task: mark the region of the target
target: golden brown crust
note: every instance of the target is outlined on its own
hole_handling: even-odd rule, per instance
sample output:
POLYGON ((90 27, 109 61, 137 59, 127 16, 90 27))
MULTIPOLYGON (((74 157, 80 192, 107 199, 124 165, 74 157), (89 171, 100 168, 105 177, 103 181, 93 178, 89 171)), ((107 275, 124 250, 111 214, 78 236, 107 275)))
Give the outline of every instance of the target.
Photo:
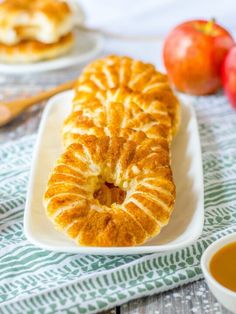
POLYGON ((21 12, 28 13, 32 14, 36 12, 41 12, 44 14, 56 23, 62 21, 64 17, 65 14, 69 14, 71 11, 68 5, 65 1, 51 0, 36 0, 32 1, 22 0, 3 0, 0 6, 0 10, 1 14, 5 14, 8 13, 8 17, 6 17, 6 22, 11 19, 11 14, 13 15, 18 13, 21 12))
POLYGON ((170 153, 169 149, 172 135, 176 130, 178 122, 179 105, 168 85, 164 76, 155 70, 153 66, 134 61, 128 58, 108 57, 102 61, 98 61, 87 67, 78 82, 74 99, 72 112, 65 121, 63 131, 65 150, 57 162, 50 177, 44 199, 47 214, 54 224, 81 245, 94 246, 128 246, 141 244, 150 238, 158 234, 168 222, 174 206, 175 198, 175 187, 170 166, 170 153))
POLYGON ((73 111, 65 121, 63 129, 64 142, 66 146, 74 142, 82 134, 89 134, 99 136, 109 135, 110 136, 120 136, 123 132, 123 137, 126 129, 139 131, 143 131, 149 138, 161 138, 170 142, 172 137, 171 126, 171 122, 169 116, 163 103, 153 99, 148 96, 138 93, 130 91, 128 88, 119 88, 105 91, 101 90, 94 93, 88 92, 78 92, 75 97, 73 103, 73 111))
POLYGON ((0 42, 10 45, 13 45, 22 41, 23 40, 36 40, 45 43, 53 43, 58 41, 60 37, 64 36, 69 32, 71 32, 73 27, 73 18, 71 10, 69 6, 65 1, 51 0, 4 0, 0 5, 0 42))
POLYGON ((15 45, 10 46, 0 43, 0 61, 8 63, 29 63, 36 62, 42 60, 46 60, 55 58, 65 54, 73 48, 74 42, 74 37, 73 33, 69 33, 61 38, 58 42, 51 44, 46 44, 38 42, 39 41, 31 40, 23 41, 15 45))
POLYGON ((157 71, 153 65, 134 60, 128 57, 112 56, 94 61, 85 68, 78 80, 76 89, 77 93, 83 92, 90 93, 95 93, 100 90, 106 90, 121 87, 127 87, 133 91, 142 93, 154 99, 162 102, 167 107, 172 123, 172 130, 174 135, 177 132, 179 125, 180 106, 178 101, 170 87, 167 76, 157 71))
POLYGON ((71 144, 59 159, 50 179, 45 196, 45 204, 49 218, 80 245, 97 246, 127 246, 140 244, 149 238, 159 233, 162 227, 167 224, 173 208, 175 197, 175 190, 169 165, 169 155, 168 148, 164 149, 158 140, 149 139, 142 134, 137 142, 118 137, 111 137, 81 136, 80 144, 71 144), (99 200, 94 198, 94 194, 105 182, 112 183, 127 193, 124 203, 114 203, 110 206, 102 205, 99 200), (72 173, 68 173, 68 167, 72 169, 72 173))

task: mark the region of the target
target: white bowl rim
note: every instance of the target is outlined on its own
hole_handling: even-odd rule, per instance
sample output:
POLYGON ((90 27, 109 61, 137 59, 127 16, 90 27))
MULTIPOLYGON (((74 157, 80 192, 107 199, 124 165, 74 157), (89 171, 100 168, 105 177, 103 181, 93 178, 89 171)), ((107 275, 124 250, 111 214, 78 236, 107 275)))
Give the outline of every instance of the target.
POLYGON ((227 245, 231 243, 236 242, 236 232, 233 232, 232 234, 226 235, 210 244, 206 250, 204 252, 201 258, 201 266, 204 276, 211 284, 215 286, 223 293, 236 298, 236 292, 229 289, 224 286, 215 279, 210 272, 209 268, 208 270, 208 266, 207 259, 209 262, 216 252, 217 252, 222 248, 227 245), (217 247, 219 248, 215 251, 213 252, 210 251, 215 248, 217 247), (224 242, 227 241, 226 243, 224 242))

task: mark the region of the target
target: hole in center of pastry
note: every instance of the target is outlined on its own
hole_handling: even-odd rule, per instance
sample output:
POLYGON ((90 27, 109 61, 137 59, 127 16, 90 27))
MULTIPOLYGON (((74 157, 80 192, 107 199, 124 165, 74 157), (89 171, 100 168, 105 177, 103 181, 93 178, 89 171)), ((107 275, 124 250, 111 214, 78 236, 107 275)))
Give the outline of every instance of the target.
POLYGON ((113 184, 112 183, 104 182, 100 188, 96 191, 94 193, 94 198, 95 198, 101 203, 99 204, 105 205, 110 207, 113 203, 122 204, 126 196, 126 192, 121 189, 113 184))

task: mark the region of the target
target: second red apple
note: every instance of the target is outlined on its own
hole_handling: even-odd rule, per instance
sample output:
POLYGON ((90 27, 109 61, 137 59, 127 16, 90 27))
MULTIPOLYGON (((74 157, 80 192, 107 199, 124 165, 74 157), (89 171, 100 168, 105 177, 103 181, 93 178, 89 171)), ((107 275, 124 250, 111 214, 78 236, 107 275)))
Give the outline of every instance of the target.
POLYGON ((227 55, 224 62, 222 69, 222 81, 225 93, 227 96, 232 106, 236 109, 236 45, 231 48, 231 49, 227 55))

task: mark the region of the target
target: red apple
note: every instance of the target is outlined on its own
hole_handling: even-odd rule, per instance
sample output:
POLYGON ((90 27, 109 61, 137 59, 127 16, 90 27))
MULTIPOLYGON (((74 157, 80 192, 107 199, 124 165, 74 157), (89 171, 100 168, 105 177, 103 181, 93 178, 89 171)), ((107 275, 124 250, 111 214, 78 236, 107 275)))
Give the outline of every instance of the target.
POLYGON ((232 46, 234 42, 232 37, 228 31, 213 21, 197 20, 192 20, 179 25, 173 30, 171 32, 165 40, 163 53, 164 61, 171 83, 180 91, 195 95, 202 95, 214 93, 221 87, 221 69, 223 61, 228 51, 232 46))
POLYGON ((225 93, 227 96, 233 107, 236 108, 236 45, 234 45, 230 50, 227 55, 223 64, 222 71, 222 82, 225 93))

